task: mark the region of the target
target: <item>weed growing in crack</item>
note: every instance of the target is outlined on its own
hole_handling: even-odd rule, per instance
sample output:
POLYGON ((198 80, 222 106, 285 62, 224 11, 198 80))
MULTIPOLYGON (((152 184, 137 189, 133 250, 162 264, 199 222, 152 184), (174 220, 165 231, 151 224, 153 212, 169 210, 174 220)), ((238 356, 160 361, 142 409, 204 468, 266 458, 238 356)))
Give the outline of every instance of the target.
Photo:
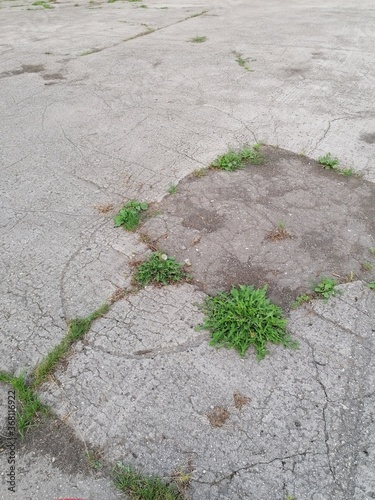
POLYGON ((131 231, 135 230, 139 224, 141 219, 141 212, 148 210, 148 204, 139 202, 136 200, 131 200, 125 204, 118 214, 114 216, 115 227, 123 226, 126 230, 131 231))
POLYGON ((248 67, 247 63, 249 62, 249 58, 243 58, 241 53, 240 53, 236 51, 231 52, 233 53, 236 58, 236 62, 247 71, 249 72, 253 71, 248 67))
POLYGON ((189 278, 183 269, 183 264, 176 262, 175 259, 159 252, 153 252, 147 261, 140 263, 134 277, 134 281, 141 286, 145 286, 149 284, 159 284, 166 285, 172 283, 180 282, 189 278))
POLYGON ((369 250, 369 252, 371 255, 375 255, 375 247, 370 247, 369 250))
POLYGON ((207 37, 205 36, 197 36, 195 37, 190 39, 189 42, 194 43, 203 43, 203 42, 207 41, 207 37))
POLYGON ((31 4, 34 6, 39 6, 44 8, 45 9, 51 9, 55 8, 46 1, 44 0, 37 0, 31 4))
POLYGON ((220 156, 212 163, 211 167, 228 171, 232 171, 244 168, 248 162, 255 165, 260 164, 264 161, 263 155, 260 151, 260 146, 256 143, 253 147, 246 146, 242 149, 238 151, 230 150, 226 153, 220 156))
POLYGON ((173 184, 170 184, 167 191, 168 191, 169 194, 173 194, 177 193, 177 186, 173 184))
POLYGON ((172 478, 178 489, 181 494, 185 494, 189 488, 190 484, 192 478, 193 468, 191 461, 190 460, 187 467, 181 466, 174 471, 172 475, 172 478))
POLYGON ((373 290, 375 290, 375 281, 373 282, 371 282, 367 283, 367 287, 373 290))
POLYGON ((69 349, 72 345, 83 337, 89 330, 93 321, 103 316, 107 312, 109 308, 108 304, 105 304, 85 318, 77 318, 70 321, 68 331, 66 335, 63 339, 45 358, 39 365, 37 365, 33 372, 33 388, 37 388, 40 384, 44 382, 49 374, 53 371, 57 364, 66 356, 69 351, 69 349))
POLYGON ((168 482, 156 476, 147 476, 143 475, 138 471, 129 466, 125 466, 123 463, 118 463, 113 470, 113 480, 118 489, 128 494, 131 498, 149 500, 183 500, 184 496, 180 492, 177 486, 174 482, 168 482))
POLYGON ((313 297, 311 295, 305 294, 300 294, 291 305, 292 310, 297 308, 303 304, 311 301, 313 297))
POLYGON ((273 305, 266 296, 266 286, 260 289, 256 289, 251 286, 240 285, 238 288, 234 287, 227 293, 220 293, 216 296, 207 298, 202 308, 206 316, 204 322, 199 328, 209 330, 211 334, 210 344, 220 347, 235 348, 243 357, 250 345, 253 345, 256 351, 258 361, 264 358, 268 351, 266 347, 268 342, 284 345, 286 347, 295 348, 299 345, 293 340, 286 331, 286 320, 280 307, 273 305))
POLYGON ((101 460, 101 454, 96 450, 87 450, 87 452, 86 452, 89 465, 93 470, 99 470, 103 468, 103 464, 101 460))
POLYGON ((338 166, 338 159, 333 157, 332 157, 331 153, 327 153, 327 154, 318 158, 318 163, 328 170, 332 170, 330 169, 336 170, 338 166))
POLYGON ((207 168, 200 168, 202 169, 197 169, 192 172, 192 175, 197 178, 204 177, 207 173, 207 168))
POLYGON ((331 155, 331 153, 327 153, 327 154, 318 158, 318 163, 323 166, 326 170, 333 170, 337 172, 339 174, 345 176, 350 176, 353 174, 353 170, 350 168, 344 168, 346 169, 339 168, 339 160, 331 155))
POLYGON ((339 174, 342 175, 347 176, 351 176, 353 174, 353 170, 351 168, 347 168, 345 169, 338 169, 339 174))
POLYGON ((373 267, 372 263, 365 261, 367 262, 363 262, 361 266, 364 271, 368 272, 372 270, 373 268, 373 267))
POLYGON ((6 383, 12 387, 16 394, 17 400, 20 407, 16 414, 16 421, 17 429, 22 439, 23 438, 27 430, 33 423, 39 414, 49 414, 49 409, 45 405, 41 403, 38 396, 30 386, 27 381, 25 376, 21 375, 17 377, 4 373, 0 372, 0 382, 6 383))
POLYGON ((277 224, 276 228, 269 232, 266 238, 272 241, 279 241, 285 239, 291 238, 292 237, 290 233, 286 230, 285 223, 281 221, 280 220, 277 224))
POLYGON ((336 292, 337 281, 334 279, 323 277, 320 282, 319 284, 314 287, 314 291, 317 295, 318 297, 323 298, 324 298, 326 302, 331 297, 336 295, 337 291, 336 292))

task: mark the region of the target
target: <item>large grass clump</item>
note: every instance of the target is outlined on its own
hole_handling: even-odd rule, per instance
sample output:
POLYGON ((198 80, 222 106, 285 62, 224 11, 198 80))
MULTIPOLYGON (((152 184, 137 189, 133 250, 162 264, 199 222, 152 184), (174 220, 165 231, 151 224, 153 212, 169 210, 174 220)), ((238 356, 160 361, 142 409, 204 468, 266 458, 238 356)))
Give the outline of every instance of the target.
POLYGON ((209 330, 211 334, 211 340, 210 345, 223 346, 236 349, 243 357, 251 344, 255 347, 258 361, 263 359, 267 353, 267 343, 281 344, 286 347, 295 348, 299 345, 293 341, 286 330, 286 320, 280 307, 273 305, 266 296, 266 286, 260 289, 256 289, 251 286, 240 285, 239 287, 234 287, 227 293, 220 293, 215 296, 207 298, 202 309, 206 315, 205 319, 200 328, 209 330))

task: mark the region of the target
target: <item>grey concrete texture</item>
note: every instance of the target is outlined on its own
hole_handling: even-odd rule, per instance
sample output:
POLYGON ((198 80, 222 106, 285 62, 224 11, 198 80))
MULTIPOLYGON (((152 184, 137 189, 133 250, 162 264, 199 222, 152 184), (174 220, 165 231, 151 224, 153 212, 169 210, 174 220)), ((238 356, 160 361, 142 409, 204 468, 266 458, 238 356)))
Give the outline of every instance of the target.
POLYGON ((375 280, 375 255, 369 250, 374 246, 375 224, 375 187, 373 183, 327 171, 315 162, 279 149, 262 147, 265 162, 261 165, 251 165, 237 172, 207 171, 203 177, 190 176, 180 183, 176 194, 168 196, 155 208, 159 215, 148 220, 140 229, 164 251, 182 261, 188 259, 192 265, 189 272, 204 291, 212 294, 219 290, 227 290, 233 285, 253 283, 257 288, 269 284, 269 297, 287 310, 299 293, 307 292, 325 276, 334 276, 344 279, 351 274, 367 281, 375 280), (362 268, 368 263, 369 270, 362 268))
POLYGON ((237 498, 280 499, 292 494, 295 498, 366 499, 375 495, 373 428, 373 411, 375 315, 375 294, 359 281, 341 287, 341 294, 327 303, 316 301, 290 314, 289 329, 300 342, 300 350, 292 351, 273 346, 268 358, 258 363, 251 349, 243 360, 236 352, 208 347, 208 333, 196 332, 193 327, 202 318, 191 302, 204 297, 190 285, 147 290, 116 303, 106 317, 98 321, 83 343, 76 347, 68 367, 55 373, 55 383, 46 385, 42 391, 43 398, 60 417, 72 422, 87 443, 103 450, 108 461, 137 464, 144 472, 170 477, 175 469, 191 464, 194 471, 189 498, 237 498), (236 395, 243 395, 242 404, 236 401, 236 395))
MULTIPOLYGON (((329 151, 340 159, 340 166, 354 168, 366 181, 335 179, 338 190, 342 183, 359 183, 356 198, 361 208, 359 192, 375 180, 374 63, 374 10, 371 0, 282 0, 233 0, 145 1, 146 9, 129 2, 54 2, 52 10, 33 6, 31 0, 0 0, 0 151, 1 261, 0 370, 28 373, 64 337, 69 319, 88 314, 131 280, 130 259, 146 251, 135 236, 112 228, 112 214, 130 198, 160 203, 171 183, 175 184, 198 168, 205 167, 229 147, 260 141, 315 158, 329 151), (242 55, 251 72, 237 64, 236 53, 242 55), (196 36, 207 36, 207 41, 199 44, 189 41, 196 36)), ((141 303, 134 295, 113 305, 110 314, 95 324, 87 345, 78 345, 65 370, 59 371, 60 388, 51 380, 43 389, 43 398, 90 444, 101 447, 109 462, 117 457, 139 464, 145 472, 170 473, 177 466, 194 460, 193 498, 247 498, 251 490, 256 498, 284 498, 289 490, 305 498, 372 498, 374 494, 373 448, 365 430, 371 430, 373 405, 370 350, 360 335, 373 325, 373 295, 360 283, 349 285, 347 293, 331 302, 293 313, 291 323, 302 345, 296 353, 273 348, 271 357, 258 365, 252 356, 241 362, 234 352, 212 350, 192 327, 202 318, 194 304, 203 300, 202 292, 190 285, 163 290, 144 290, 141 303), (206 414, 223 404, 231 415, 222 427, 210 428, 206 414), (241 391, 252 400, 239 411, 234 405, 233 391, 241 391), (327 400, 319 380, 333 393, 336 399, 327 400), (117 346, 118 355, 102 333, 101 327, 117 346), (338 335, 337 346, 328 345, 332 335, 338 335), (136 387, 144 410, 136 407, 136 387), (308 342, 320 356, 316 364, 308 342), (296 425, 289 410, 297 415, 302 426, 296 425), (86 374, 79 363, 88 361, 86 374), (265 439, 260 434, 260 424, 264 425, 265 439), (159 408, 160 421, 151 407, 159 408), (128 373, 132 386, 123 377, 128 373), (177 436, 176 421, 182 430, 177 436)), ((78 467, 76 473, 67 466, 68 460, 52 471, 42 453, 34 461, 31 448, 19 448, 19 498, 51 499, 57 494, 117 499, 107 479, 92 477, 78 467)), ((361 226, 359 254, 368 241, 367 223, 361 226)), ((7 415, 2 406, 0 420, 7 415)))
MULTIPOLYGON (((316 1, 311 3, 279 2, 192 2, 185 4, 155 2, 143 10, 127 2, 99 5, 101 11, 57 3, 54 10, 27 10, 26 6, 13 8, 6 2, 1 10, 4 28, 1 33, 2 145, 3 182, 1 192, 3 219, 2 234, 2 271, 8 277, 0 284, 4 299, 2 325, 4 336, 1 358, 6 370, 29 370, 65 335, 66 319, 63 304, 65 297, 60 285, 65 267, 74 254, 81 252, 83 271, 87 262, 82 251, 102 222, 95 209, 96 205, 111 203, 117 206, 129 198, 160 200, 171 182, 177 182, 197 167, 205 166, 228 147, 257 139, 292 150, 315 156, 330 151, 339 156, 344 166, 352 166, 370 180, 374 179, 373 160, 374 156, 373 91, 372 12, 367 2, 348 2, 343 9, 338 2, 316 1), (233 50, 249 59, 250 73, 238 65, 233 50), (187 40, 202 33, 208 37, 207 43, 195 44, 187 40), (85 22, 76 22, 83 8, 85 22), (88 55, 78 55, 87 51, 101 49, 88 55), (32 337, 33 349, 26 347, 32 337), (16 333, 11 337, 5 333, 9 330, 16 333), (144 35, 130 40, 135 34, 144 35)), ((87 280, 84 271, 76 276, 77 289, 85 289, 87 280)), ((101 293, 97 286, 99 303, 107 298, 107 286, 101 293)), ((107 278, 117 285, 116 274, 107 278)))

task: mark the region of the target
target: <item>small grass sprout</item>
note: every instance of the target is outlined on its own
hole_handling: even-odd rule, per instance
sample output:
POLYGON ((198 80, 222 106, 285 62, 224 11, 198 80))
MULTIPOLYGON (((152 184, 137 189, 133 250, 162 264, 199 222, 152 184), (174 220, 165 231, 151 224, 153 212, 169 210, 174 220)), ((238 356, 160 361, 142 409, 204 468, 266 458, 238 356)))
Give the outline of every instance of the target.
POLYGON ((276 227, 268 233, 267 238, 268 239, 272 241, 278 241, 290 238, 292 237, 291 235, 286 229, 285 223, 281 221, 279 221, 276 227))
POLYGON ((233 53, 236 58, 236 62, 248 72, 253 71, 248 67, 247 63, 249 62, 249 58, 243 58, 242 54, 236 51, 231 52, 233 53))
POLYGON ((135 230, 139 224, 141 219, 141 212, 148 210, 148 204, 139 202, 136 200, 131 200, 125 204, 118 214, 114 216, 115 227, 123 226, 126 230, 131 231, 135 230))
POLYGON ((252 147, 246 146, 242 149, 238 151, 230 150, 225 154, 220 156, 212 163, 211 167, 228 171, 234 171, 239 169, 243 169, 246 165, 246 163, 249 163, 257 165, 262 163, 264 159, 258 144, 257 144, 252 147))
POLYGON ((170 184, 167 191, 168 191, 169 194, 173 194, 177 193, 177 186, 173 184, 170 184))
POLYGON ((298 344, 292 340, 286 330, 286 320, 280 307, 273 305, 266 296, 267 286, 257 290, 251 286, 240 285, 239 287, 234 287, 227 293, 222 293, 206 299, 202 308, 205 315, 204 322, 198 328, 209 330, 211 334, 210 346, 233 348, 238 351, 240 355, 244 356, 248 348, 252 345, 255 349, 258 361, 264 358, 267 353, 267 342, 281 344, 286 347, 296 348, 298 344))
POLYGON ((303 304, 308 302, 312 299, 311 295, 305 294, 300 294, 291 305, 292 310, 297 308, 303 304))
POLYGON ((197 178, 204 177, 206 174, 207 176, 207 168, 200 168, 202 169, 197 169, 192 172, 192 175, 197 178))
POLYGON ((375 290, 375 281, 373 282, 371 282, 367 283, 367 287, 373 290, 375 290))
POLYGON ((144 286, 151 284, 157 284, 166 285, 173 283, 180 282, 189 278, 189 277, 185 272, 183 268, 183 264, 176 262, 174 258, 160 252, 153 252, 147 261, 140 263, 134 276, 135 283, 144 286))
POLYGON ((39 6, 44 8, 45 9, 51 9, 55 8, 46 1, 44 0, 37 0, 32 3, 33 6, 39 6))
POLYGON ((190 39, 189 42, 194 43, 203 43, 203 42, 207 41, 207 37, 205 36, 197 36, 195 37, 190 39))
POLYGON ((364 262, 363 262, 361 266, 364 271, 368 272, 372 270, 373 268, 373 267, 372 263, 371 263, 367 261, 366 261, 364 262))

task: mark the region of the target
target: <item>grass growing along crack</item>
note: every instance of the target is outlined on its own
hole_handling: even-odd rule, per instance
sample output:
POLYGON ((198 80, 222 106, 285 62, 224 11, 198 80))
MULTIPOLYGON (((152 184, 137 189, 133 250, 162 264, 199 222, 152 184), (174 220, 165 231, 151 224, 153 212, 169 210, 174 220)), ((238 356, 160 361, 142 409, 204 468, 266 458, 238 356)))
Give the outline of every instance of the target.
POLYGON ((286 329, 286 320, 280 307, 273 305, 266 296, 267 286, 257 290, 251 286, 240 285, 239 287, 234 287, 227 293, 222 293, 206 299, 202 308, 205 315, 204 322, 197 328, 209 330, 211 334, 210 345, 223 346, 236 349, 243 357, 251 344, 255 349, 258 361, 264 358, 267 353, 267 342, 281 344, 286 347, 296 348, 299 344, 292 340, 286 329))
POLYGON ((350 168, 344 168, 346 169, 339 168, 339 160, 336 158, 332 156, 330 152, 327 153, 327 154, 318 158, 318 162, 324 169, 329 170, 333 170, 340 174, 341 175, 347 176, 351 176, 353 174, 353 170, 350 168))
POLYGON ((177 193, 177 187, 176 185, 171 183, 168 188, 168 190, 167 190, 169 194, 173 194, 177 193))
POLYGON ((109 309, 109 304, 104 304, 99 308, 88 316, 84 318, 78 318, 74 319, 69 322, 68 331, 63 339, 44 359, 33 371, 32 382, 32 387, 36 388, 46 380, 48 375, 55 369, 56 365, 64 359, 68 353, 71 346, 83 337, 89 331, 93 321, 103 316, 109 309))
POLYGON ((39 414, 44 414, 48 415, 49 411, 48 407, 41 403, 38 396, 27 381, 25 375, 13 376, 6 373, 0 372, 0 381, 11 386, 15 392, 19 408, 16 413, 16 424, 19 435, 23 438, 28 428, 32 425, 39 414))
POLYGON ((122 463, 118 463, 113 470, 113 479, 116 486, 119 489, 130 496, 133 500, 182 500, 185 498, 179 489, 178 484, 174 481, 168 482, 156 476, 147 476, 142 474, 138 471, 130 466, 126 466, 122 463))
POLYGON ((151 284, 167 285, 189 279, 188 275, 183 268, 183 264, 176 262, 175 259, 159 252, 155 252, 150 255, 148 260, 138 264, 138 267, 134 275, 134 282, 139 285, 144 286, 151 284))
POLYGON ((372 263, 371 263, 367 261, 366 261, 361 264, 362 269, 367 272, 371 271, 373 268, 373 267, 372 263))
POLYGON ((253 71, 248 67, 247 63, 249 62, 249 58, 243 58, 242 54, 236 51, 232 51, 233 54, 236 58, 236 62, 247 71, 249 72, 253 71))
POLYGON ((93 321, 104 315, 109 310, 109 305, 105 304, 85 318, 78 318, 70 321, 67 333, 63 339, 51 352, 47 354, 43 361, 35 367, 29 379, 24 375, 16 376, 6 373, 0 372, 0 381, 11 386, 15 391, 19 408, 16 414, 16 423, 18 432, 22 439, 27 430, 35 421, 40 414, 49 414, 49 410, 47 406, 42 404, 36 392, 37 388, 46 380, 49 374, 55 369, 56 365, 66 357, 71 346, 85 335, 89 330, 93 321))
POLYGON ((233 171, 237 170, 242 169, 249 163, 256 165, 260 164, 265 160, 260 150, 260 144, 256 144, 252 146, 246 146, 242 149, 237 151, 231 150, 224 154, 220 156, 212 163, 210 168, 214 168, 221 169, 227 171, 233 171))
POLYGON ((32 3, 32 6, 39 6, 44 8, 45 9, 51 9, 55 8, 46 1, 44 0, 37 0, 32 3))
POLYGON ((198 36, 194 37, 188 40, 189 42, 194 43, 202 43, 206 41, 207 41, 207 37, 205 36, 198 36))

